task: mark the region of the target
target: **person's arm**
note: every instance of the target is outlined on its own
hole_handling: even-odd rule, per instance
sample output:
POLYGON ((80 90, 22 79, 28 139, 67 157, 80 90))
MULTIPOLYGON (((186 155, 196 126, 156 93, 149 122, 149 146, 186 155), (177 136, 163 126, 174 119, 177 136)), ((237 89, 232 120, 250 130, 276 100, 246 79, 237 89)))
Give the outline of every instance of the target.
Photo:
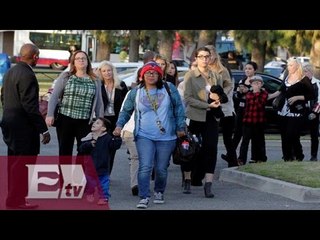
POLYGON ((95 143, 91 142, 93 141, 93 139, 91 140, 87 140, 89 141, 82 142, 78 149, 78 152, 81 154, 90 154, 92 150, 95 146, 95 143))
POLYGON ((271 99, 275 98, 280 95, 281 92, 278 90, 277 91, 271 94, 269 92, 268 96, 268 100, 271 99))
POLYGON ((233 81, 231 79, 231 77, 227 69, 228 68, 224 68, 221 74, 223 82, 223 86, 222 86, 225 93, 226 94, 230 93, 231 90, 232 92, 234 88, 233 81))
POLYGON ((113 136, 112 139, 109 144, 110 149, 115 150, 116 150, 120 148, 122 144, 122 138, 118 136, 113 136))
POLYGON ((134 103, 137 91, 137 89, 133 89, 135 90, 130 90, 127 94, 122 104, 118 119, 116 123, 116 127, 113 132, 114 137, 115 136, 119 136, 121 135, 121 131, 123 127, 129 120, 134 110, 135 103, 134 103))

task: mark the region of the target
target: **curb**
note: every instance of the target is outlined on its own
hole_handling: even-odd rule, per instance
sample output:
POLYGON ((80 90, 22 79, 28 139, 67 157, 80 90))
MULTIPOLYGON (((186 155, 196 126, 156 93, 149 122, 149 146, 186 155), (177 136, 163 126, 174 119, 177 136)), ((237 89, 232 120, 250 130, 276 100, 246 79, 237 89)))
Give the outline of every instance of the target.
POLYGON ((255 174, 238 171, 238 167, 233 167, 231 168, 226 168, 221 170, 220 173, 219 180, 239 184, 243 186, 249 187, 257 190, 282 196, 296 201, 307 203, 320 203, 320 188, 312 188, 294 184, 266 177, 260 176, 255 174))

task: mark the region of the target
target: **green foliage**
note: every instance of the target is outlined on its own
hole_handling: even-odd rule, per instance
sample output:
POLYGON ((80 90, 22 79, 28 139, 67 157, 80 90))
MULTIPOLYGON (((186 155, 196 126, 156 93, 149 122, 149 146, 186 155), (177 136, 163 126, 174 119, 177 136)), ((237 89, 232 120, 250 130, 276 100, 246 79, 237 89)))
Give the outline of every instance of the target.
POLYGON ((282 38, 279 38, 278 42, 280 46, 287 47, 292 56, 303 55, 309 55, 312 46, 313 40, 320 36, 320 34, 318 30, 277 30, 282 34, 282 38))
POLYGON ((119 57, 121 62, 125 61, 128 55, 126 51, 122 50, 119 54, 119 57))

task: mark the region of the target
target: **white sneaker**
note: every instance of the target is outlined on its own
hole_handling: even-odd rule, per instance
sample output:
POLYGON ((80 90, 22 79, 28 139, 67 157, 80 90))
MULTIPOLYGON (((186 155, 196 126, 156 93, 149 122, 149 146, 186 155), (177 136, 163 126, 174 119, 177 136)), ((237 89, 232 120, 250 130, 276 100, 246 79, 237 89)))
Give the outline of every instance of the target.
POLYGON ((154 201, 152 201, 156 204, 163 204, 164 202, 164 200, 163 193, 159 192, 158 193, 154 193, 154 201))
POLYGON ((138 208, 145 209, 148 207, 149 199, 150 198, 142 198, 144 199, 140 199, 140 200, 136 207, 138 208))

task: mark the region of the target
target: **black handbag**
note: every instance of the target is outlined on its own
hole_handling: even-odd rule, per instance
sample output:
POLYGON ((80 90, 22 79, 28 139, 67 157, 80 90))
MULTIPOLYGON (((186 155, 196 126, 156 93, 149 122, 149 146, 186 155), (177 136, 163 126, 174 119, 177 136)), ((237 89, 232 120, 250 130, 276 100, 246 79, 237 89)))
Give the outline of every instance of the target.
POLYGON ((285 102, 285 94, 283 92, 279 92, 281 93, 273 100, 272 105, 274 110, 276 110, 280 111, 282 108, 285 102))
POLYGON ((176 146, 173 152, 173 163, 177 165, 180 165, 184 163, 188 163, 192 161, 193 160, 200 149, 200 143, 196 135, 191 135, 191 133, 188 133, 187 135, 183 137, 177 138, 176 145, 176 146))

